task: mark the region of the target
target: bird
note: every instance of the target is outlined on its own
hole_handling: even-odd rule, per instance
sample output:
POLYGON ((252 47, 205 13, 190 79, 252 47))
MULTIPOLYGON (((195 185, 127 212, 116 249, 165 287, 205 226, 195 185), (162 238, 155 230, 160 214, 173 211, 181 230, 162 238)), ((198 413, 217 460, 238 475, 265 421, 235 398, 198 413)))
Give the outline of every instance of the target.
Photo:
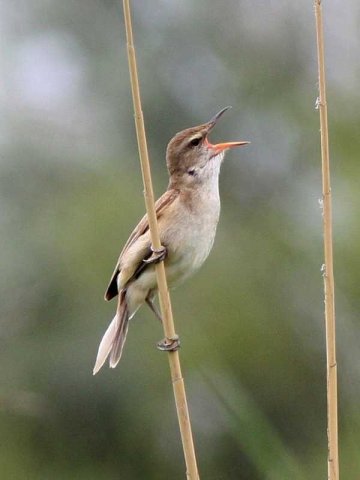
MULTIPOLYGON (((161 321, 161 315, 154 304, 157 288, 155 264, 163 260, 169 288, 177 286, 199 269, 209 255, 213 245, 220 213, 219 180, 220 168, 227 150, 236 147, 247 145, 249 141, 238 141, 214 144, 210 143, 208 136, 221 116, 231 107, 224 107, 206 123, 180 131, 170 141, 166 150, 166 161, 169 177, 169 183, 166 191, 155 203, 160 239, 162 248, 156 251, 152 246, 147 215, 142 218, 123 247, 105 293, 105 301, 118 296, 116 312, 100 343, 93 372, 94 376, 99 371, 109 357, 109 368, 115 368, 121 357, 130 321, 141 306, 146 303, 161 321)), ((173 351, 180 347, 179 338, 170 339, 157 343, 160 350, 173 351)))

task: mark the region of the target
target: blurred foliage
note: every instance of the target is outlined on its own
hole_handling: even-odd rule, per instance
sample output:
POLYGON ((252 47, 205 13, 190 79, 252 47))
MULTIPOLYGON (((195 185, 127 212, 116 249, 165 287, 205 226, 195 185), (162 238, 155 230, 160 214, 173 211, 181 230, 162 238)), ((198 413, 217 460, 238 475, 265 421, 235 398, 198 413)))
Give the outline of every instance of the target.
MULTIPOLYGON (((166 357, 153 348, 163 332, 146 308, 133 321, 121 366, 114 371, 105 369, 94 378, 91 373, 99 341, 115 307, 101 299, 121 246, 144 210, 128 77, 121 3, 113 0, 2 2, 1 47, 3 74, 0 197, 1 258, 0 391, 0 467, 3 479, 184 479, 184 466, 166 357)), ((318 113, 315 109, 317 75, 313 3, 265 2, 177 2, 133 2, 134 26, 148 139, 156 190, 159 195, 167 186, 164 152, 168 140, 181 129, 203 122, 225 105, 233 105, 212 135, 219 140, 245 139, 253 142, 249 148, 229 153, 221 174, 222 215, 214 250, 202 271, 172 294, 173 306, 183 345, 181 353, 202 479, 264 480, 326 478, 326 393, 322 279, 320 270, 322 262, 321 187, 318 113)), ((335 259, 338 332, 341 474, 345 480, 360 478, 359 339, 359 243, 359 110, 358 67, 360 6, 353 0, 344 9, 340 1, 324 4, 334 211, 335 259)))

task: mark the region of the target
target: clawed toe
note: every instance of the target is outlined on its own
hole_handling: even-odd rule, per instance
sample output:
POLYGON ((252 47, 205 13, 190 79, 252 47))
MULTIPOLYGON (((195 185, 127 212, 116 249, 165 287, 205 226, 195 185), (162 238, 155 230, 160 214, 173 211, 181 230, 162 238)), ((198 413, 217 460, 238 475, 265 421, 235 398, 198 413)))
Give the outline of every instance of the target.
POLYGON ((156 249, 151 246, 151 249, 152 253, 150 257, 146 259, 143 260, 143 262, 147 264, 158 263, 164 260, 166 256, 167 252, 166 248, 163 246, 162 246, 158 249, 156 249))
POLYGON ((157 343, 157 348, 161 351, 167 351, 169 352, 178 350, 180 347, 180 340, 178 335, 173 336, 175 337, 169 338, 165 338, 157 343))

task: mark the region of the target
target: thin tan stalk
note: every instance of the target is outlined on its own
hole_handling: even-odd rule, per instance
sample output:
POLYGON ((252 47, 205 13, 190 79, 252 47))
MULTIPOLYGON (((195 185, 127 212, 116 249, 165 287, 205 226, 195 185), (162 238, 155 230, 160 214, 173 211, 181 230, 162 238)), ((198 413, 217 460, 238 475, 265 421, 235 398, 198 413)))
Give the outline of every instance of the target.
MULTIPOLYGON (((150 230, 152 244, 154 249, 160 249, 161 247, 155 207, 150 167, 141 102, 133 37, 129 0, 123 0, 123 4, 126 32, 128 58, 135 117, 136 130, 144 187, 144 195, 150 230)), ((199 480, 190 420, 183 377, 182 376, 179 355, 178 351, 168 353, 173 388, 186 466, 186 475, 189 480, 199 480)), ((176 336, 170 299, 164 265, 161 261, 156 266, 156 270, 159 293, 159 298, 165 336, 170 339, 176 336)))
POLYGON ((325 72, 324 43, 321 0, 315 0, 315 8, 318 62, 319 91, 318 106, 320 114, 321 149, 322 165, 323 222, 324 238, 324 276, 325 314, 327 360, 327 411, 328 453, 328 480, 339 480, 338 437, 337 378, 336 345, 335 305, 334 294, 333 254, 332 235, 332 207, 330 177, 329 148, 325 72))

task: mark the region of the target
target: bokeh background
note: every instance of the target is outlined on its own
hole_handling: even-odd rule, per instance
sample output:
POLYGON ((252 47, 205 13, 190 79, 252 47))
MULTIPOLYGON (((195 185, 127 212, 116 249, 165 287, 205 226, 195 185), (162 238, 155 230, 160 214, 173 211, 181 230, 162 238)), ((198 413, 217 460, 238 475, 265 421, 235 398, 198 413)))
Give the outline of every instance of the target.
MULTIPOLYGON (((120 250, 144 208, 129 83, 121 2, 113 0, 60 1, 50 0, 2 0, 1 4, 1 101, 0 220, 1 235, 0 412, 0 466, 2 479, 76 479, 183 479, 185 471, 166 357, 153 347, 163 333, 149 311, 142 309, 132 323, 121 365, 115 370, 104 369, 94 378, 92 369, 99 341, 116 307, 103 301, 103 293, 120 250)), ((321 186, 315 33, 313 2, 259 1, 248 0, 220 2, 133 1, 133 18, 144 111, 156 194, 160 195, 168 183, 164 155, 167 142, 178 130, 204 122, 225 105, 233 105, 212 134, 213 141, 250 140, 252 146, 228 153, 221 176, 222 215, 213 252, 200 272, 172 295, 177 329, 182 339, 181 357, 189 400, 201 477, 210 480, 326 479, 327 470, 325 347, 323 318, 321 186)), ((324 2, 333 201, 339 379, 339 424, 342 479, 360 479, 359 339, 360 229, 359 203, 360 99, 359 88, 360 6, 357 0, 324 2)))

